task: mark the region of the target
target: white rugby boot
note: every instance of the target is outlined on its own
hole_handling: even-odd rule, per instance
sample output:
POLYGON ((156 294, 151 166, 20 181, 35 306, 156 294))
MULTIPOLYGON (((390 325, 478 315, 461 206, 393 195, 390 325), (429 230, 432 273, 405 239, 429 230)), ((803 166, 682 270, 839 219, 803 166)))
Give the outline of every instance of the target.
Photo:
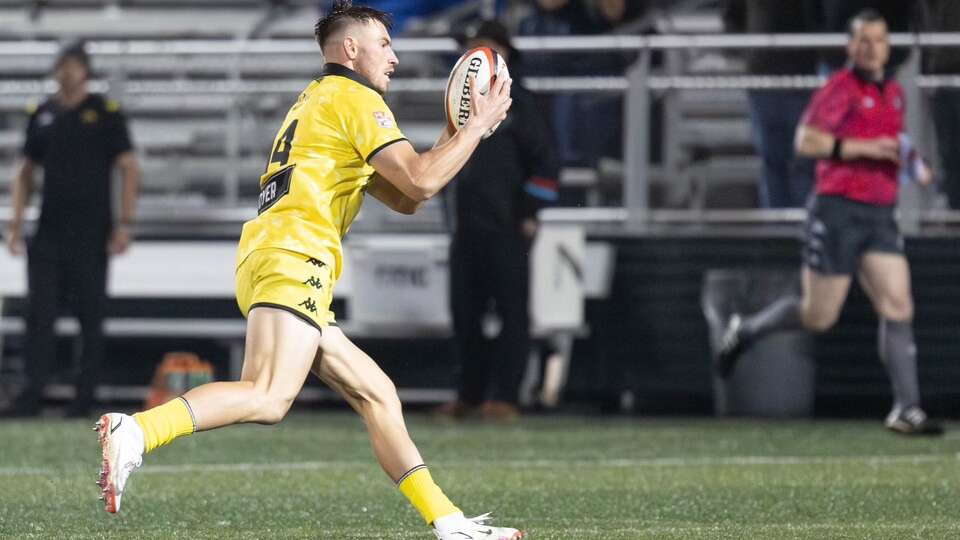
POLYGON ((943 425, 936 421, 929 419, 924 411, 918 406, 912 406, 905 408, 896 405, 889 413, 884 422, 885 427, 894 432, 910 436, 938 436, 943 435, 944 431, 943 425))
POLYGON ((489 513, 472 518, 465 518, 461 512, 450 516, 446 516, 435 521, 433 532, 438 540, 518 540, 525 537, 525 533, 514 528, 496 527, 484 524, 491 519, 489 513))
POLYGON ((115 513, 119 511, 123 491, 130 474, 141 465, 144 448, 144 433, 133 416, 117 413, 109 413, 101 416, 93 429, 97 431, 102 449, 102 464, 97 484, 101 489, 101 498, 104 502, 106 512, 115 513))

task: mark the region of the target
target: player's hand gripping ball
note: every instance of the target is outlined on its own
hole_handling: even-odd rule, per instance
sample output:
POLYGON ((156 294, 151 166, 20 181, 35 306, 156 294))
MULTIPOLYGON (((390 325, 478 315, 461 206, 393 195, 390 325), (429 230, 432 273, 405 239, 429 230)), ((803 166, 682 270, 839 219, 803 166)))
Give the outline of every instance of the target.
MULTIPOLYGON (((488 47, 478 47, 467 52, 456 62, 449 76, 445 96, 445 109, 448 126, 453 132, 462 128, 470 117, 471 111, 470 86, 469 79, 470 75, 474 75, 478 93, 484 95, 492 88, 498 77, 509 76, 509 72, 505 61, 500 55, 488 47)), ((484 135, 484 139, 492 135, 500 124, 495 125, 484 135)))

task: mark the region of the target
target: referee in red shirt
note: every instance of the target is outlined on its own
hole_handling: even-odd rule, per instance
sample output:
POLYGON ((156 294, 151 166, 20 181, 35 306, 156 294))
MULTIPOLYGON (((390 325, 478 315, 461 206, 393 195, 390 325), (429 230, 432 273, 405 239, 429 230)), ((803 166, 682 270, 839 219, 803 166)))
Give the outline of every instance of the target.
MULTIPOLYGON (((813 97, 799 124, 795 143, 798 154, 817 160, 816 190, 809 206, 802 270, 803 297, 785 297, 750 317, 731 316, 715 366, 721 376, 730 375, 738 357, 753 341, 770 332, 800 328, 822 333, 835 325, 854 275, 870 298, 880 320, 878 344, 880 358, 885 365, 893 387, 894 405, 884 424, 888 429, 905 434, 942 434, 942 426, 929 420, 920 406, 915 342, 912 328, 913 308, 909 267, 903 251, 903 240, 894 217, 900 166, 913 167, 913 163, 900 163, 900 141, 905 103, 902 88, 886 69, 890 51, 887 23, 875 10, 864 10, 849 21, 848 67, 837 71, 813 97)), ((925 165, 916 177, 921 184, 929 184, 932 177, 925 165)))

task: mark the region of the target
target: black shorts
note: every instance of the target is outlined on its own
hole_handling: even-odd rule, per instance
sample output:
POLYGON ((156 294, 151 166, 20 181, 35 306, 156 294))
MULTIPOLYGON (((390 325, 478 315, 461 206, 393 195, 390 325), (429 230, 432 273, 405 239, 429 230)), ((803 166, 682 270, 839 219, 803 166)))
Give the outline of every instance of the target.
POLYGON ((804 264, 820 274, 834 274, 853 275, 858 271, 860 257, 868 252, 904 254, 903 239, 894 216, 894 206, 877 206, 859 202, 837 196, 817 195, 810 200, 805 231, 805 244, 803 252, 804 264))

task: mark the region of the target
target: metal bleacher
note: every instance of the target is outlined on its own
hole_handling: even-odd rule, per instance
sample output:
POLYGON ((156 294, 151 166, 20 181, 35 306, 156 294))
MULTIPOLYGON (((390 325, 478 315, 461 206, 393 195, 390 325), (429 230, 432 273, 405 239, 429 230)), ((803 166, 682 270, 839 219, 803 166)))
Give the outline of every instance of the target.
MULTIPOLYGON (((47 78, 58 41, 75 38, 89 39, 96 72, 92 90, 110 94, 122 103, 144 167, 144 199, 177 197, 202 198, 214 206, 234 207, 255 196, 256 183, 275 131, 293 98, 318 71, 323 59, 311 38, 318 2, 303 0, 279 2, 216 0, 190 2, 175 0, 126 0, 118 1, 52 0, 39 3, 26 1, 0 4, 0 99, 0 170, 10 170, 22 144, 27 105, 55 89, 47 78), (254 32, 268 50, 244 55, 242 42, 254 32), (237 52, 216 52, 225 47, 237 52)), ((442 110, 439 106, 443 75, 435 56, 412 51, 406 54, 398 75, 412 79, 428 76, 427 91, 404 91, 393 92, 390 100, 408 137, 417 147, 430 147, 443 126, 442 110)), ((8 183, 0 183, 0 201, 8 191, 8 183)))
POLYGON ((224 39, 245 37, 265 21, 280 28, 274 37, 282 37, 288 20, 315 18, 318 2, 310 0, 286 0, 283 4, 258 0, 46 0, 42 1, 27 0, 6 2, 0 7, 0 22, 4 39, 59 39, 65 36, 105 39, 156 39, 189 38, 224 39))
MULTIPOLYGON (((252 196, 267 148, 290 100, 319 68, 319 52, 308 42, 316 12, 316 2, 286 1, 283 8, 270 8, 269 3, 254 1, 127 0, 123 1, 52 0, 36 13, 27 8, 35 2, 21 2, 0 7, 0 43, 25 44, 20 54, 0 54, 0 170, 9 169, 22 141, 25 103, 53 90, 46 78, 56 46, 52 39, 83 37, 95 40, 94 61, 99 77, 92 86, 120 99, 130 119, 131 129, 144 166, 144 194, 148 197, 202 197, 214 205, 234 206, 252 196), (261 35, 277 46, 277 53, 221 54, 212 51, 236 44, 256 26, 265 26, 261 35)), ((655 206, 670 208, 701 208, 712 205, 709 190, 733 185, 747 193, 732 203, 751 207, 752 191, 759 166, 750 146, 743 91, 709 92, 693 89, 662 91, 664 155, 662 162, 646 164, 655 206)), ((402 62, 389 99, 405 132, 418 147, 428 147, 441 129, 443 118, 438 103, 447 65, 437 51, 456 48, 449 40, 446 45, 414 46, 402 52, 402 62)), ((605 159, 594 169, 565 169, 560 178, 569 191, 585 193, 573 199, 594 203, 618 204, 624 164, 605 159)), ((688 51, 668 49, 664 76, 730 74, 743 67, 713 49, 688 51)), ((662 17, 657 31, 678 34, 719 30, 719 17, 710 11, 662 17)), ((570 87, 570 82, 555 76, 538 84, 546 92, 570 87)), ((573 81, 573 89, 583 91, 602 87, 601 81, 573 81)))

